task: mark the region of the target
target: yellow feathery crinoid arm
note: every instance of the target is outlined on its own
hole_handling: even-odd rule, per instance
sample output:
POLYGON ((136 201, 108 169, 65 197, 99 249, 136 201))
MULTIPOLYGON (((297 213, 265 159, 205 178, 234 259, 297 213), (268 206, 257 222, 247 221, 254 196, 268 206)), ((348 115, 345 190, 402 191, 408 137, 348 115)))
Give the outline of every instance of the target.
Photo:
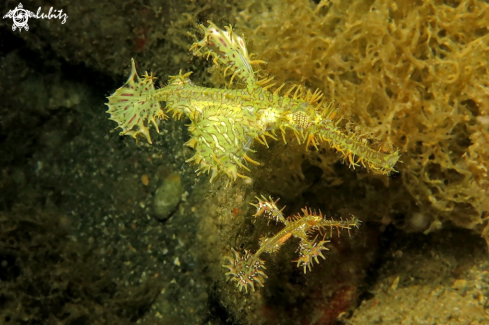
POLYGON ((248 53, 244 39, 234 33, 231 26, 225 26, 226 30, 222 30, 209 20, 209 26, 200 25, 204 32, 204 38, 199 42, 194 43, 190 48, 194 55, 207 57, 212 56, 215 64, 221 63, 224 67, 226 72, 229 70, 232 74, 231 81, 236 77, 244 81, 250 86, 254 86, 256 81, 253 69, 251 63, 264 63, 264 61, 251 61, 248 53), (205 47, 207 51, 201 52, 205 47))
POLYGON ((149 132, 148 125, 150 121, 158 131, 157 119, 165 119, 166 117, 157 99, 155 98, 154 77, 145 73, 142 78, 137 75, 134 59, 131 59, 131 72, 129 78, 123 86, 115 91, 115 93, 108 97, 109 102, 105 104, 109 107, 107 112, 111 115, 109 119, 116 121, 122 130, 120 135, 132 135, 135 139, 138 134, 144 135, 149 143, 152 143, 149 132))

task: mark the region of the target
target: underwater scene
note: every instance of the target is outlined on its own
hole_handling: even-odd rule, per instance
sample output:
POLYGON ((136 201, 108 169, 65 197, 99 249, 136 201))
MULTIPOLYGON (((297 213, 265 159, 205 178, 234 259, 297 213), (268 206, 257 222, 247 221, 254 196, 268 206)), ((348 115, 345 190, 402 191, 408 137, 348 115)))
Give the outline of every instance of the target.
POLYGON ((125 0, 118 2, 63 0, 4 1, 0 3, 0 288, 0 325, 182 324, 245 325, 249 324, 348 325, 391 324, 489 324, 489 0, 125 0))

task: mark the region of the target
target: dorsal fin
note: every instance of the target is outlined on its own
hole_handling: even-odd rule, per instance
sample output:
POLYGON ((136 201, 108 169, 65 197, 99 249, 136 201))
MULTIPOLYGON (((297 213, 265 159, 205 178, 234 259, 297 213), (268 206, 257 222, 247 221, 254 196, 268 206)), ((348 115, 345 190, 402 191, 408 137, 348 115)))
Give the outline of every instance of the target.
POLYGON ((253 63, 265 63, 262 61, 251 61, 248 52, 245 41, 233 31, 232 26, 226 26, 225 30, 219 29, 213 22, 208 21, 209 25, 205 28, 204 24, 200 26, 204 32, 204 38, 199 42, 194 43, 190 48, 194 55, 201 56, 212 56, 214 61, 217 65, 221 64, 225 67, 225 71, 231 71, 232 75, 231 80, 237 77, 245 82, 248 86, 254 86, 256 81, 255 74, 251 65, 253 63), (206 48, 207 52, 202 52, 202 48, 206 48))

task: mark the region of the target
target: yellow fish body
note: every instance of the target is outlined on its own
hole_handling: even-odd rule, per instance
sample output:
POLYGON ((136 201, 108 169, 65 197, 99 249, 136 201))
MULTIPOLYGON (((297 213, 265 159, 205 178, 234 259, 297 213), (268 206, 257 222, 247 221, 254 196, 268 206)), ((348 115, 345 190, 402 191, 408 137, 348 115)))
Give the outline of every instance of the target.
POLYGON ((193 84, 189 78, 191 72, 170 77, 169 85, 155 90, 153 76, 146 73, 140 78, 137 74, 133 59, 130 79, 109 98, 108 112, 122 130, 121 135, 131 135, 135 137, 140 133, 151 143, 149 128, 150 123, 158 129, 158 120, 168 118, 159 103, 166 102, 166 113, 172 112, 174 118, 188 117, 191 122, 189 129, 193 137, 185 144, 195 149, 195 155, 186 161, 198 164, 197 173, 212 172, 211 181, 219 174, 226 173, 233 181, 240 177, 247 177, 237 171, 247 169, 246 162, 259 164, 247 155, 255 139, 268 147, 266 136, 276 139, 276 131, 280 130, 284 141, 287 128, 292 130, 299 142, 314 145, 325 141, 344 155, 352 167, 361 164, 376 172, 384 174, 394 171, 394 166, 399 158, 399 152, 387 153, 373 149, 363 143, 359 137, 345 134, 338 127, 337 111, 332 100, 325 100, 319 91, 307 91, 298 86, 292 87, 281 96, 282 85, 272 92, 267 89, 275 85, 270 83, 273 78, 258 81, 251 65, 265 62, 250 60, 244 40, 233 32, 231 27, 222 30, 210 22, 207 27, 201 25, 205 35, 201 41, 193 44, 190 48, 194 55, 212 57, 214 62, 224 68, 224 74, 232 73, 231 82, 237 77, 246 85, 238 89, 222 89, 201 87, 193 84))

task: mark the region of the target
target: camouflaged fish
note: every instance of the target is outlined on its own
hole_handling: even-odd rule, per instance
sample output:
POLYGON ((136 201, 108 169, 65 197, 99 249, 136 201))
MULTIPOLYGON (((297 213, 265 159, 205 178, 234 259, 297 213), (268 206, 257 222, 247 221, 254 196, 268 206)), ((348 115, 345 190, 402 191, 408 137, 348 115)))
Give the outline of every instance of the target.
POLYGON ((315 211, 306 207, 302 209, 302 213, 285 219, 282 212, 284 208, 280 209, 276 205, 278 199, 274 201, 270 196, 267 200, 262 194, 261 198, 256 197, 258 203, 251 205, 257 208, 254 218, 264 218, 279 224, 283 224, 284 228, 272 237, 261 237, 259 243, 259 248, 254 254, 247 250, 240 254, 232 248, 233 257, 226 257, 228 264, 221 265, 229 270, 225 274, 231 281, 236 283, 237 290, 248 292, 248 287, 255 292, 255 286, 262 288, 267 277, 265 273, 265 261, 259 258, 262 253, 275 254, 291 238, 300 239, 298 248, 299 258, 292 262, 297 262, 297 267, 303 267, 304 272, 311 271, 314 261, 319 264, 319 257, 326 259, 322 252, 329 250, 325 245, 331 241, 324 240, 326 236, 333 237, 333 230, 336 229, 337 235, 343 230, 347 230, 349 235, 352 229, 358 229, 361 221, 354 217, 338 220, 327 218, 319 211, 315 211), (322 235, 323 239, 318 241, 318 235, 322 235))
POLYGON ((254 139, 268 147, 266 136, 277 141, 276 132, 280 131, 286 144, 285 135, 288 129, 294 133, 299 143, 316 146, 322 142, 327 142, 335 149, 343 154, 353 169, 360 164, 375 172, 385 174, 394 171, 394 166, 400 157, 398 151, 391 153, 373 149, 364 143, 360 137, 346 134, 338 127, 337 108, 332 100, 326 100, 320 91, 311 92, 298 85, 294 85, 282 94, 283 84, 272 92, 269 89, 275 86, 271 78, 258 80, 252 65, 266 62, 250 59, 244 39, 233 32, 231 25, 222 30, 210 21, 207 27, 200 25, 205 34, 202 40, 193 44, 190 48, 194 55, 208 58, 212 57, 214 63, 222 68, 224 75, 231 75, 230 84, 236 78, 240 80, 242 87, 235 89, 208 88, 195 85, 189 78, 191 72, 170 77, 168 85, 155 90, 154 82, 155 78, 146 72, 142 77, 138 76, 133 59, 131 73, 126 83, 109 97, 108 112, 122 130, 121 135, 132 135, 135 139, 139 133, 151 143, 149 128, 151 122, 158 131, 158 122, 168 118, 166 113, 172 113, 173 118, 188 117, 191 122, 189 129, 193 137, 184 144, 195 149, 195 155, 186 161, 198 164, 197 173, 211 172, 211 182, 217 175, 225 173, 234 181, 238 177, 247 178, 240 170, 249 170, 246 163, 259 164, 248 156, 254 139), (159 103, 166 102, 164 110, 159 103))

